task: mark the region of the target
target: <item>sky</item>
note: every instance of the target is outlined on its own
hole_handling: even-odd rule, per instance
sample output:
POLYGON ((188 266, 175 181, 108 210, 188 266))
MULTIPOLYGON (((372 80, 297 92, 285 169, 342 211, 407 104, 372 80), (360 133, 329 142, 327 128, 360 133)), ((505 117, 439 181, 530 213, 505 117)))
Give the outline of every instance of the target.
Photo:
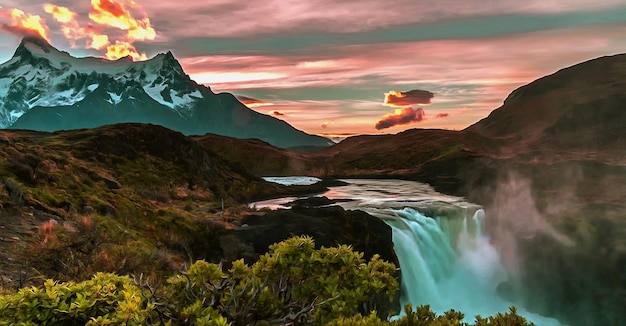
POLYGON ((35 34, 45 38, 54 46, 75 56, 94 56, 112 59, 130 55, 136 60, 143 60, 170 50, 193 80, 211 87, 214 92, 231 92, 255 111, 275 116, 306 132, 334 137, 364 134, 396 133, 411 128, 437 128, 460 130, 478 121, 500 106, 509 93, 518 87, 568 66, 597 57, 626 52, 626 0, 368 0, 259 0, 255 1, 223 0, 148 1, 144 0, 55 0, 48 2, 28 0, 3 0, 0 4, 0 63, 9 60, 23 36, 35 34))

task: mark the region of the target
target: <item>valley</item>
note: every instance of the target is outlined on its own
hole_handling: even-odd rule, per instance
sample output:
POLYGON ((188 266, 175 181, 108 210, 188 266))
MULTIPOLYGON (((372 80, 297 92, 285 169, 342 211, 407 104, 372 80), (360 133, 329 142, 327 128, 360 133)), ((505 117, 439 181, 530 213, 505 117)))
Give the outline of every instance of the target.
POLYGON ((616 325, 626 317, 622 308, 626 302, 626 208, 623 195, 626 191, 626 96, 626 54, 602 57, 561 70, 513 91, 500 108, 465 130, 411 129, 392 135, 365 135, 350 137, 332 147, 326 138, 308 135, 272 117, 253 113, 230 94, 215 94, 189 80, 169 53, 147 62, 177 75, 169 86, 183 87, 171 93, 191 101, 198 90, 208 102, 196 110, 174 112, 153 97, 157 93, 145 91, 158 79, 147 81, 144 86, 130 76, 143 74, 120 60, 120 74, 66 74, 80 64, 62 65, 70 56, 33 39, 25 39, 12 60, 0 66, 0 80, 14 78, 21 64, 49 66, 67 81, 87 78, 79 83, 71 83, 59 93, 78 87, 72 102, 45 107, 32 100, 45 95, 24 93, 25 87, 34 92, 26 78, 15 78, 3 100, 4 129, 0 131, 0 270, 2 288, 12 289, 50 277, 61 280, 81 280, 98 271, 150 275, 157 282, 197 260, 229 263, 240 257, 252 262, 272 244, 300 232, 313 234, 325 245, 348 244, 372 257, 378 249, 387 261, 397 262, 391 227, 363 211, 337 207, 301 208, 297 211, 250 211, 246 204, 263 199, 323 193, 339 178, 398 179, 427 183, 443 194, 458 196, 482 207, 490 222, 483 225, 513 281, 499 284, 498 295, 519 299, 529 311, 558 319, 572 325, 616 325), (261 176, 298 176, 320 177, 325 182, 306 186, 285 186, 264 181, 261 176), (21 102, 23 111, 6 110, 11 101, 21 102), (188 124, 181 117, 188 113, 195 118, 188 124), (315 147, 317 151, 297 151, 304 146, 315 147), (203 128, 208 125, 225 126, 223 130, 203 128), (155 119, 137 119, 156 112, 155 119))

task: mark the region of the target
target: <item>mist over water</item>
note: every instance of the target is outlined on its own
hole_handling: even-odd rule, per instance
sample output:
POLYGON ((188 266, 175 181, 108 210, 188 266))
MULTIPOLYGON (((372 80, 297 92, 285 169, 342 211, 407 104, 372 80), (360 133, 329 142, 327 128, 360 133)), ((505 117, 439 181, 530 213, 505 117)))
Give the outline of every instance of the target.
POLYGON ((450 309, 461 310, 465 315, 467 321, 473 321, 475 315, 488 316, 500 312, 506 312, 511 305, 517 305, 519 313, 538 325, 561 325, 558 321, 530 313, 522 307, 499 296, 496 291, 498 284, 508 280, 507 273, 502 264, 496 248, 491 245, 490 240, 483 232, 482 223, 486 220, 483 209, 478 209, 471 215, 461 217, 443 217, 433 218, 426 216, 411 208, 400 210, 391 210, 389 215, 379 214, 393 229, 393 239, 402 272, 401 305, 410 303, 414 305, 429 304, 434 311, 442 313, 450 309))
MULTIPOLYGON (((441 313, 453 309, 463 312, 468 322, 473 321, 475 315, 488 316, 507 311, 514 304, 519 313, 538 325, 562 325, 556 320, 527 312, 520 303, 508 301, 497 294, 496 287, 509 279, 508 271, 504 267, 498 250, 484 230, 491 220, 482 208, 461 198, 438 193, 426 184, 397 180, 343 180, 351 184, 347 186, 332 188, 323 195, 331 199, 351 200, 337 203, 347 209, 360 209, 380 218, 392 227, 394 244, 401 268, 401 306, 410 303, 414 306, 428 304, 434 312, 441 313)), ((277 208, 294 198, 285 198, 255 203, 256 208, 266 207, 277 208)))

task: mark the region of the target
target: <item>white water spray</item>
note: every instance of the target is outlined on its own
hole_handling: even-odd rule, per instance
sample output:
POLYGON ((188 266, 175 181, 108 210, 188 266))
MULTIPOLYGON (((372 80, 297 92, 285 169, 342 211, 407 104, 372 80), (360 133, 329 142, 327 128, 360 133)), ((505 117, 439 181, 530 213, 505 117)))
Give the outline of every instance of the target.
MULTIPOLYGON (((465 315, 467 321, 473 321, 475 315, 490 316, 500 312, 505 312, 514 304, 499 297, 496 293, 496 286, 507 279, 507 274, 501 263, 497 252, 483 231, 485 212, 481 209, 476 210, 472 217, 442 217, 435 219, 423 215, 411 207, 400 210, 390 210, 395 217, 385 214, 381 217, 393 228, 393 239, 402 274, 400 303, 404 305, 410 303, 414 306, 428 304, 436 313, 442 313, 450 309, 461 310, 465 315)), ((558 321, 529 313, 518 307, 520 313, 538 325, 561 325, 558 321)))

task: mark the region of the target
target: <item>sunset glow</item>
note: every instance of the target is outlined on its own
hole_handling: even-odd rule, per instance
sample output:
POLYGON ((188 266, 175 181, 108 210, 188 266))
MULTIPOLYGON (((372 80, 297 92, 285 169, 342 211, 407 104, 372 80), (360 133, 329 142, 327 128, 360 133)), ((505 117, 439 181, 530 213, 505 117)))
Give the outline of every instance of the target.
MULTIPOLYGON (((44 11, 52 15, 52 16, 57 22, 61 23, 61 30, 66 38, 68 39, 73 47, 77 47, 76 41, 83 39, 86 39, 86 47, 98 50, 105 48, 109 45, 109 39, 107 35, 99 34, 93 27, 81 28, 77 20, 78 18, 78 14, 65 7, 62 7, 51 4, 44 4, 44 11)), ((110 58, 108 51, 104 57, 110 58)))
POLYGON ((216 84, 241 83, 248 82, 265 81, 277 79, 284 77, 285 75, 277 73, 263 72, 252 72, 248 73, 244 72, 204 72, 200 73, 194 74, 194 80, 200 83, 209 85, 216 84))
POLYGON ((516 1, 506 0, 478 5, 449 0, 426 4, 396 0, 386 3, 374 0, 349 2, 295 0, 288 5, 264 0, 242 4, 236 0, 200 1, 88 0, 40 3, 29 0, 7 0, 0 9, 0 54, 3 61, 8 60, 22 36, 37 35, 49 41, 53 46, 77 56, 91 55, 114 60, 125 57, 140 61, 170 50, 195 82, 207 85, 215 92, 231 92, 252 109, 283 120, 306 132, 327 135, 374 133, 394 133, 410 128, 443 128, 460 130, 483 118, 500 105, 514 89, 557 70, 595 57, 623 52, 626 46, 626 3, 620 0, 572 1, 529 0, 523 5, 516 1), (387 8, 403 8, 391 12, 387 8))
POLYGON ((156 31, 151 25, 149 18, 136 19, 129 9, 131 8, 145 15, 141 7, 131 0, 124 1, 106 0, 91 0, 91 10, 88 17, 93 21, 102 25, 107 26, 114 27, 128 32, 127 36, 129 39, 142 41, 147 40, 153 40, 156 36, 156 31))
MULTIPOLYGON (((50 3, 43 4, 41 8, 46 13, 50 15, 52 20, 60 25, 60 32, 73 48, 83 47, 77 42, 85 39, 84 48, 107 51, 103 55, 106 59, 114 60, 124 57, 128 57, 134 60, 144 60, 148 58, 145 52, 138 52, 133 43, 137 41, 155 40, 157 34, 155 29, 151 26, 150 19, 146 17, 140 18, 135 18, 131 10, 135 11, 138 15, 145 16, 145 11, 135 1, 92 0, 88 15, 89 20, 81 25, 81 15, 69 8, 50 3), (107 30, 111 28, 124 31, 122 34, 107 30)), ((18 35, 36 35, 50 42, 49 31, 45 21, 41 16, 28 14, 19 9, 11 9, 5 12, 0 8, 0 16, 11 19, 11 23, 2 29, 18 35)))
POLYGON ((38 15, 30 15, 19 9, 15 9, 4 10, 0 5, 0 16, 11 21, 3 28, 10 30, 15 33, 21 33, 25 35, 35 35, 49 41, 49 30, 43 19, 38 15))

